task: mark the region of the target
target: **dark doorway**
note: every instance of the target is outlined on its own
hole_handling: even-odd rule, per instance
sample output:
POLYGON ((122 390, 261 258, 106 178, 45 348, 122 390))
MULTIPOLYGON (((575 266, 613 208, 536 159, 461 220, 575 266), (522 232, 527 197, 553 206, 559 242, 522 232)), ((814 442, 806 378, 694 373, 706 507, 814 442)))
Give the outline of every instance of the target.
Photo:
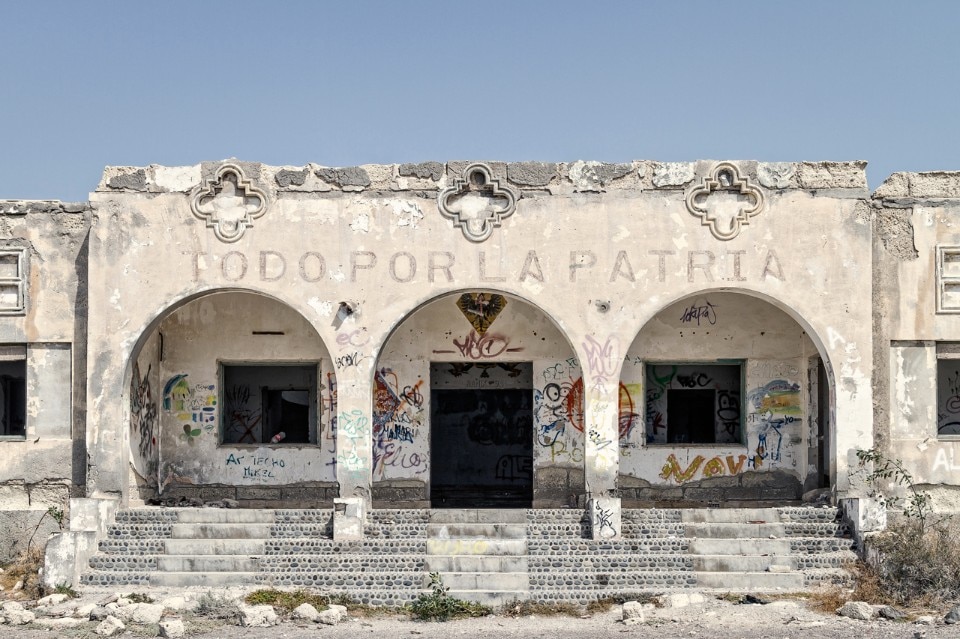
POLYGON ((716 391, 712 389, 667 389, 667 411, 669 423, 668 438, 668 443, 695 443, 702 444, 715 442, 715 413, 716 391))
POLYGON ((431 367, 431 501, 434 508, 478 508, 531 507, 533 490, 532 363, 492 364, 455 364, 433 363, 431 367))

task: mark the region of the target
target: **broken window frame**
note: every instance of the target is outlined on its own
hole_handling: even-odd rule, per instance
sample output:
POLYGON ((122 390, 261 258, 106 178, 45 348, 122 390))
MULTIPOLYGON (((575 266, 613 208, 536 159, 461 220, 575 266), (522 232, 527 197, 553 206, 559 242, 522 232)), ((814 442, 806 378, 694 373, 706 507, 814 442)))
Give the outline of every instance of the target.
POLYGON ((296 447, 317 447, 321 445, 320 441, 322 410, 322 400, 320 395, 321 361, 298 361, 218 360, 219 404, 222 408, 218 422, 218 447, 254 447, 273 446, 296 447), (273 442, 265 434, 264 425, 260 426, 260 441, 250 442, 235 442, 225 441, 230 418, 229 409, 231 402, 229 398, 230 389, 227 384, 227 368, 277 368, 279 367, 313 369, 311 387, 304 389, 298 385, 262 384, 257 386, 258 398, 255 405, 262 421, 267 409, 267 393, 271 391, 299 391, 306 390, 309 400, 307 421, 308 441, 304 442, 280 441, 273 442))
POLYGON ((16 265, 16 274, 12 276, 0 276, 0 289, 7 287, 15 287, 17 292, 17 300, 15 306, 6 306, 0 305, 0 316, 16 316, 25 314, 27 305, 27 292, 26 288, 28 263, 26 248, 15 246, 0 246, 0 258, 7 256, 14 256, 16 265))
MULTIPOLYGON (((746 427, 747 399, 745 395, 747 359, 697 360, 672 360, 643 360, 643 402, 644 446, 655 447, 739 447, 746 446, 746 427), (648 376, 648 366, 662 367, 671 366, 738 367, 738 385, 737 390, 739 397, 738 440, 730 442, 716 442, 717 418, 714 414, 714 441, 706 442, 669 442, 669 411, 666 416, 665 425, 667 429, 667 442, 650 441, 650 425, 646 417, 648 406, 648 392, 651 386, 648 376)), ((680 388, 675 390, 701 390, 698 388, 680 388)), ((716 394, 714 404, 716 410, 716 394)))
MULTIPOLYGON (((941 382, 951 373, 960 373, 960 342, 937 342, 936 347, 936 366, 934 378, 934 390, 936 397, 936 407, 937 417, 934 425, 937 441, 960 441, 960 392, 947 396, 941 395, 941 382), (940 421, 941 409, 946 409, 951 399, 956 399, 957 421, 958 426, 956 432, 948 433, 940 433, 940 421), (953 365, 954 370, 949 372, 944 369, 949 364, 953 365)), ((958 383, 960 383, 960 375, 958 375, 958 383)))
POLYGON ((23 441, 27 440, 28 422, 26 409, 27 399, 27 377, 28 373, 27 358, 27 348, 25 344, 0 345, 0 363, 19 363, 22 367, 22 375, 11 376, 0 375, 0 387, 2 387, 2 417, 0 417, 0 441, 23 441), (22 413, 22 431, 14 434, 10 434, 9 419, 11 413, 12 403, 15 397, 20 397, 17 405, 22 413), (16 381, 15 392, 11 392, 11 381, 16 381), (10 380, 4 378, 9 376, 10 380))

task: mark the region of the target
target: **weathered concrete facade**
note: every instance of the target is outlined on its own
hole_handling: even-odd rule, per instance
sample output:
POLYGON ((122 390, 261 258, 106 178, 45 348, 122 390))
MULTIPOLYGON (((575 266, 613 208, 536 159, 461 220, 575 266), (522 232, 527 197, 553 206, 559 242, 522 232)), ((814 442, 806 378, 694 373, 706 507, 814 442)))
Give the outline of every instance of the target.
MULTIPOLYGON (((589 510, 597 536, 617 535, 620 507, 778 505, 798 502, 805 491, 828 487, 836 499, 864 497, 856 475, 856 451, 879 445, 899 453, 920 480, 952 495, 955 479, 952 375, 960 375, 960 237, 950 216, 960 194, 957 174, 895 174, 873 195, 867 189, 863 163, 651 162, 603 163, 428 163, 344 168, 284 167, 229 161, 185 167, 110 167, 86 205, 3 202, 3 244, 19 262, 24 306, 0 317, 8 361, 26 361, 26 429, 2 442, 7 511, 41 513, 70 495, 126 506, 170 498, 234 499, 249 507, 330 507, 334 499, 359 500, 359 509, 477 504, 589 510), (56 498, 32 499, 38 486, 59 486, 56 498)), ((73 531, 95 534, 99 524, 88 522, 73 531)), ((110 514, 93 501, 76 507, 110 514)))

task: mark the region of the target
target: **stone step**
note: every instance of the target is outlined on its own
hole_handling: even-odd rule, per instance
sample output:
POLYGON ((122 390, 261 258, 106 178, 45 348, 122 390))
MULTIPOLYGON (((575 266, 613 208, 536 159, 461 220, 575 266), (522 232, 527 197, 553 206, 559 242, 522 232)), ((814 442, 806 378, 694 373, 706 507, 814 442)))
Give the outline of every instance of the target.
POLYGON ((523 509, 431 509, 429 521, 431 524, 450 523, 527 523, 527 511, 523 509))
POLYGON ((785 528, 783 524, 775 523, 756 524, 740 523, 689 523, 684 526, 684 536, 690 538, 706 538, 729 539, 756 538, 764 539, 775 538, 781 538, 785 536, 785 528))
POLYGON ((254 572, 156 572, 149 575, 149 586, 154 587, 179 588, 194 586, 219 587, 236 586, 243 586, 264 583, 264 575, 254 572))
POLYGON ((712 538, 694 538, 689 540, 689 546, 688 553, 694 555, 790 555, 791 540, 786 539, 734 539, 712 538))
POLYGON ((620 588, 622 592, 631 592, 648 588, 680 588, 696 586, 698 573, 687 571, 649 569, 620 573, 568 572, 552 571, 530 574, 529 579, 531 588, 558 588, 565 587, 571 590, 582 588, 620 588))
POLYGON ((271 524, 211 524, 197 523, 183 524, 179 523, 172 526, 171 539, 215 539, 219 540, 228 539, 271 539, 271 524))
POLYGON ((426 546, 428 555, 490 555, 495 556, 512 555, 521 556, 527 554, 527 544, 526 540, 500 539, 487 539, 479 538, 473 539, 463 538, 461 539, 427 539, 426 546))
POLYGON ((446 555, 429 555, 425 557, 424 569, 429 572, 519 572, 528 570, 528 556, 492 556, 476 555, 468 556, 446 555))
POLYGON ((626 572, 640 570, 693 570, 694 557, 681 554, 649 555, 628 555, 612 554, 610 555, 594 555, 587 557, 581 555, 563 556, 529 556, 527 560, 530 572, 545 572, 584 569, 605 572, 626 572))
POLYGON ((265 553, 266 544, 265 540, 247 539, 170 539, 164 541, 164 554, 169 555, 261 555, 265 553))
POLYGON ((459 523, 447 523, 439 524, 431 523, 426 528, 427 539, 483 538, 490 539, 525 539, 527 535, 527 524, 459 523))
POLYGON ((180 555, 176 556, 161 556, 157 558, 157 569, 166 572, 255 572, 259 569, 258 559, 254 557, 242 556, 180 555))
MULTIPOLYGON (((517 601, 523 601, 529 598, 530 594, 527 588, 509 591, 469 590, 450 590, 447 595, 466 601, 478 603, 492 607, 499 607, 517 601)), ((425 591, 428 595, 430 591, 425 591)))
POLYGON ((698 555, 690 558, 693 570, 699 572, 764 572, 771 566, 783 566, 793 570, 797 569, 797 559, 791 556, 779 555, 698 555))
MULTIPOLYGON (((527 589, 529 585, 529 579, 526 572, 450 572, 441 574, 444 585, 452 590, 514 591, 527 589)), ((428 588, 430 580, 429 575, 423 575, 423 588, 428 588)))
POLYGON ((150 581, 150 575, 155 573, 136 571, 125 572, 123 571, 87 571, 82 574, 80 580, 81 585, 90 586, 99 586, 108 587, 124 585, 149 585, 150 581))
POLYGON ((676 539, 652 540, 627 540, 603 541, 581 540, 528 540, 529 555, 577 555, 587 553, 595 553, 599 551, 621 554, 626 553, 659 554, 686 553, 692 540, 684 538, 676 539))
POLYGON ((781 521, 779 513, 776 508, 705 508, 701 509, 681 509, 681 522, 685 524, 692 523, 777 523, 781 521))
POLYGON ((746 590, 757 591, 784 590, 795 591, 803 589, 805 582, 803 573, 798 572, 782 573, 760 572, 696 572, 697 586, 704 588, 714 588, 728 590, 746 590))
POLYGON ((177 524, 235 524, 239 523, 248 524, 272 524, 275 520, 275 514, 274 510, 242 509, 200 508, 182 510, 178 513, 177 524))

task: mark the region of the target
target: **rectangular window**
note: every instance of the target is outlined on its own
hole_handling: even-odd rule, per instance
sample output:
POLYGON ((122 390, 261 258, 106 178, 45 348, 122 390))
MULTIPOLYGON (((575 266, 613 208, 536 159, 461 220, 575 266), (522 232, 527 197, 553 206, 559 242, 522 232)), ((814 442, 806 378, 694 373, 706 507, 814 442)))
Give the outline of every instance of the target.
POLYGON ((0 414, 0 438, 13 439, 24 439, 26 435, 26 348, 21 345, 0 345, 0 414))
POLYGON ((648 444, 742 444, 741 402, 742 392, 742 364, 690 363, 648 363, 645 368, 646 432, 648 444))
POLYGON ((960 343, 939 343, 937 347, 937 437, 948 439, 960 439, 960 343))
POLYGON ((25 285, 26 253, 24 248, 2 248, 0 252, 0 315, 15 315, 25 313, 25 285))
POLYGON ((305 444, 316 443, 317 423, 317 365, 251 364, 221 364, 222 412, 221 441, 225 444, 305 444))

